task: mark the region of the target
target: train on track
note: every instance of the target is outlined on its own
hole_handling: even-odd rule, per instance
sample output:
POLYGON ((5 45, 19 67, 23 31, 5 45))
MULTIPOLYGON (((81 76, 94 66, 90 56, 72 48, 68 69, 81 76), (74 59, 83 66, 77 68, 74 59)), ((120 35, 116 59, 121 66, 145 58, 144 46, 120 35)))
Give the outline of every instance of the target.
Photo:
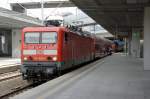
POLYGON ((71 29, 67 27, 61 27, 49 26, 47 27, 27 27, 22 30, 22 34, 21 59, 22 64, 21 66, 21 70, 23 78, 24 79, 28 80, 43 79, 47 79, 52 75, 59 75, 62 71, 76 66, 80 64, 88 62, 97 58, 106 56, 111 54, 111 48, 112 42, 109 40, 102 38, 100 38, 86 32, 80 31, 74 31, 71 29))
POLYGON ((114 47, 113 48, 114 52, 123 52, 124 51, 125 41, 122 39, 117 39, 113 41, 113 45, 114 47))

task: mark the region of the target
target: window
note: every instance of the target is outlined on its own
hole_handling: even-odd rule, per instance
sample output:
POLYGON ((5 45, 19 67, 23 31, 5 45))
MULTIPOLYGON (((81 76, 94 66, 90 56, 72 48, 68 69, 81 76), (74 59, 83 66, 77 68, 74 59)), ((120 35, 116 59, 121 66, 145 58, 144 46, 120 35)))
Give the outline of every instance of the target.
POLYGON ((25 43, 33 43, 33 44, 41 42, 40 41, 40 33, 36 32, 32 32, 34 33, 25 33, 25 43))
POLYGON ((42 33, 42 42, 40 43, 56 43, 57 39, 57 35, 56 32, 46 32, 42 33))
POLYGON ((36 44, 43 44, 52 43, 56 43, 57 41, 57 33, 55 32, 29 32, 25 33, 25 43, 36 44))

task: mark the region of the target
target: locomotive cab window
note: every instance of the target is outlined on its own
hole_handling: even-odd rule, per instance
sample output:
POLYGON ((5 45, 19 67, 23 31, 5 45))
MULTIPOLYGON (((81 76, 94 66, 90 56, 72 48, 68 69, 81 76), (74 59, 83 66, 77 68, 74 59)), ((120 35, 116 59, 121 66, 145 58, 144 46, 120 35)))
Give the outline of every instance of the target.
POLYGON ((57 41, 57 33, 55 32, 43 32, 42 35, 42 39, 41 43, 56 43, 57 41))
POLYGON ((40 39, 40 33, 36 32, 32 32, 32 33, 27 32, 26 34, 25 32, 25 43, 31 43, 36 44, 34 43, 39 43, 40 39))
POLYGON ((25 43, 34 44, 38 44, 36 43, 41 44, 53 43, 57 43, 57 33, 55 32, 26 32, 25 35, 25 43))

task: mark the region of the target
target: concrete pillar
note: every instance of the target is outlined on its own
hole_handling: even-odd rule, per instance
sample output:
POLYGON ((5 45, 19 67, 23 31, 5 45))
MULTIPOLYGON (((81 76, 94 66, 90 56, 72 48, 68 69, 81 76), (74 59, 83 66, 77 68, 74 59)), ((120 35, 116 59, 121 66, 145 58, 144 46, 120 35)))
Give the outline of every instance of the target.
POLYGON ((144 13, 144 70, 150 70, 150 7, 146 7, 144 13))
POLYGON ((131 53, 131 41, 132 37, 131 33, 129 33, 128 40, 127 39, 128 47, 128 54, 130 57, 131 53))
POLYGON ((15 58, 20 58, 21 53, 20 48, 21 50, 21 29, 13 29, 12 32, 12 57, 15 58))
POLYGON ((140 32, 137 31, 139 30, 135 31, 137 30, 133 30, 132 33, 131 47, 131 53, 132 57, 137 58, 141 57, 140 56, 140 32))

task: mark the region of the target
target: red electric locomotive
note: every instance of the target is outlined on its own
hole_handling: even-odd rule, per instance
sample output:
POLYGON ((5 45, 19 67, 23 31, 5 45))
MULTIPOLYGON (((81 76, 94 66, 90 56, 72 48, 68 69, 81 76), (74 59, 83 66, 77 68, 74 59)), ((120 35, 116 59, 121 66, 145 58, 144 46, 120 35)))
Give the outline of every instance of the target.
POLYGON ((21 58, 21 63, 22 61, 21 69, 22 75, 24 79, 31 80, 38 80, 49 79, 51 75, 55 74, 59 75, 62 70, 65 70, 82 63, 84 63, 96 59, 94 58, 102 57, 108 54, 108 49, 111 49, 111 42, 105 39, 99 38, 92 35, 84 35, 83 32, 74 32, 67 28, 63 27, 27 27, 22 30, 22 37, 21 58))
POLYGON ((89 36, 81 36, 81 34, 75 33, 64 27, 27 27, 23 29, 22 34, 22 38, 21 57, 22 64, 21 67, 21 71, 24 79, 30 80, 37 79, 46 79, 50 76, 54 74, 58 74, 63 70, 70 68, 77 65, 94 59, 94 54, 95 56, 94 49, 94 39, 89 36))

